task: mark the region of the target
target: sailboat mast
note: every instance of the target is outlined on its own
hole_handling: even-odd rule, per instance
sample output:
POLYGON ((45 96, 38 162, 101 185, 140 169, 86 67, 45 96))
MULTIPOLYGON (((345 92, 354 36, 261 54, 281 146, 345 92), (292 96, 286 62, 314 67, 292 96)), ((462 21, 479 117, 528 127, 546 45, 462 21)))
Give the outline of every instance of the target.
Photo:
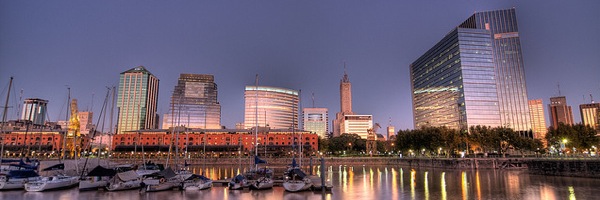
MULTIPOLYGON (((302 164, 302 132, 300 132, 300 140, 299 144, 300 154, 300 160, 299 163, 301 168, 302 164)), ((301 90, 299 90, 298 95, 299 96, 298 99, 299 109, 297 110, 295 114, 298 114, 299 110, 301 110, 301 90)), ((292 125, 295 126, 295 123, 292 125)), ((299 119, 298 120, 299 122, 299 119)))
MULTIPOLYGON (((2 124, 0 130, 0 134, 4 134, 4 126, 6 122, 6 118, 8 106, 9 96, 10 98, 10 93, 12 85, 13 77, 10 77, 9 86, 7 95, 4 107, 2 119, 2 124)), ((0 140, 1 144, 0 157, 0 164, 3 158, 4 146, 4 145, 4 139, 0 140)))
MULTIPOLYGON (((255 124, 256 122, 255 131, 255 157, 258 156, 258 138, 257 140, 258 132, 258 126, 259 128, 258 121, 258 74, 256 74, 255 85, 255 124)), ((255 170, 257 167, 257 165, 255 161, 255 170)))
POLYGON ((70 87, 67 87, 68 91, 67 112, 66 110, 66 131, 63 138, 63 145, 62 149, 63 157, 63 161, 66 160, 66 141, 69 129, 69 122, 70 104, 71 99, 70 92, 70 87))
POLYGON ((109 126, 110 126, 109 137, 109 151, 108 155, 110 156, 111 155, 112 147, 112 140, 114 133, 113 121, 114 115, 114 109, 116 92, 116 88, 117 87, 113 86, 112 91, 112 100, 110 117, 109 126))

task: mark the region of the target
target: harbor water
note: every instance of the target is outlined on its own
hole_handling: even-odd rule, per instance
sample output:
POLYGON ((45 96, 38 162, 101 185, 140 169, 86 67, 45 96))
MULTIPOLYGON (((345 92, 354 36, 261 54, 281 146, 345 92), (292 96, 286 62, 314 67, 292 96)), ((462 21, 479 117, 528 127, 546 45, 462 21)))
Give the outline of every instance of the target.
MULTIPOLYGON (((600 183, 600 179, 533 175, 524 170, 451 170, 427 168, 415 168, 396 166, 340 166, 329 166, 326 171, 326 179, 333 184, 333 189, 327 192, 315 191, 310 191, 295 193, 286 192, 282 187, 275 187, 271 190, 253 191, 248 189, 232 191, 223 185, 215 184, 213 188, 200 191, 186 191, 174 190, 150 193, 150 192, 141 193, 137 190, 110 192, 102 190, 86 191, 80 191, 76 188, 63 190, 40 192, 28 192, 21 190, 0 192, 0 199, 7 199, 14 200, 18 199, 39 200, 62 199, 85 199, 89 200, 98 199, 127 199, 131 200, 140 199, 172 200, 195 199, 285 199, 294 200, 317 199, 357 199, 361 200, 374 199, 429 199, 433 200, 468 199, 598 199, 597 188, 600 183)), ((190 169, 196 173, 204 173, 213 180, 223 180, 228 179, 244 169, 239 169, 235 166, 212 166, 203 170, 199 165, 190 169)), ((276 178, 281 178, 284 168, 275 168, 276 178)), ((312 172, 318 175, 319 170, 317 165, 312 172)))

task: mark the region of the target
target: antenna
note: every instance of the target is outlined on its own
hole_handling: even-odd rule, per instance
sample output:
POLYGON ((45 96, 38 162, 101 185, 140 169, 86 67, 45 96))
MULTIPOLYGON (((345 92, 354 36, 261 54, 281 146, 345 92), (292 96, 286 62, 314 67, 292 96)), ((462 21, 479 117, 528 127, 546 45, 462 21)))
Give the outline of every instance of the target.
POLYGON ((315 106, 315 94, 313 91, 312 95, 313 103, 313 109, 315 106))
POLYGON ((591 103, 594 103, 594 100, 592 95, 590 92, 589 96, 590 96, 591 103))
POLYGON ((90 109, 87 111, 92 111, 93 109, 94 101, 94 97, 95 93, 93 92, 92 91, 91 104, 90 109))
POLYGON ((557 82, 558 96, 561 96, 560 84, 561 83, 557 82))
POLYGON ((388 126, 389 126, 393 125, 391 123, 392 120, 390 116, 389 118, 389 122, 388 126))

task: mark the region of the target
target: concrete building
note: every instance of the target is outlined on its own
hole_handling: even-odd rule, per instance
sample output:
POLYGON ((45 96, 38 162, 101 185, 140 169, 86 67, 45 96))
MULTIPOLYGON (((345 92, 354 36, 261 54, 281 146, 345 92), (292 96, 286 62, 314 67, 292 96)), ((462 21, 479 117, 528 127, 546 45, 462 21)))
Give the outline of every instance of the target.
POLYGON ((477 12, 455 28, 429 50, 410 65, 413 106, 414 124, 415 128, 426 126, 444 126, 455 129, 468 130, 469 126, 482 125, 495 127, 500 126, 507 126, 517 131, 529 131, 531 127, 531 122, 529 118, 523 61, 515 11, 514 7, 513 9, 477 12))
POLYGON ((316 133, 319 137, 324 138, 326 138, 329 131, 328 126, 329 128, 328 109, 326 108, 303 108, 303 128, 305 131, 309 131, 313 133, 316 133))
POLYGON ((529 100, 528 102, 532 127, 532 130, 534 134, 534 138, 539 139, 540 139, 545 142, 545 137, 547 133, 547 127, 545 119, 544 108, 543 102, 542 99, 535 99, 533 100, 529 100))
POLYGON ((373 128, 373 124, 372 115, 345 115, 344 118, 342 125, 344 131, 346 131, 342 133, 355 134, 359 135, 362 139, 367 139, 368 134, 368 130, 373 128))
POLYGON ((551 97, 550 100, 550 104, 548 105, 551 123, 551 126, 555 128, 560 124, 558 123, 563 123, 566 125, 573 125, 573 117, 572 110, 571 106, 568 106, 567 101, 565 96, 559 96, 557 97, 551 97))
POLYGON ((29 98, 25 99, 22 111, 22 114, 20 119, 24 120, 28 120, 32 122, 34 124, 41 125, 45 124, 46 120, 47 112, 47 105, 48 101, 46 100, 41 99, 37 98, 29 98))
POLYGON ((89 132, 96 129, 94 124, 93 123, 93 112, 89 111, 81 111, 83 112, 78 112, 78 116, 80 127, 80 134, 85 135, 87 135, 91 133, 89 132))
MULTIPOLYGON (((336 118, 333 122, 333 137, 339 136, 343 133, 347 133, 344 123, 345 117, 347 115, 353 115, 352 106, 352 95, 351 84, 348 75, 344 69, 344 74, 340 82, 340 112, 336 113, 336 118)), ((345 65, 344 68, 345 70, 345 65)))
POLYGON ((299 120, 298 115, 298 104, 299 100, 298 91, 289 89, 265 86, 246 86, 244 96, 245 102, 244 129, 249 129, 257 126, 262 127, 268 127, 272 129, 298 129, 299 120))
POLYGON ((395 128, 394 126, 389 125, 387 128, 387 138, 386 138, 388 141, 392 139, 394 135, 395 136, 396 135, 395 128))
POLYGON ((149 129, 154 129, 158 127, 157 116, 156 112, 158 99, 159 80, 145 68, 143 66, 139 66, 121 73, 120 76, 119 86, 117 100, 118 116, 117 121, 117 129, 116 133, 120 134, 126 131, 149 129))
POLYGON ((167 128, 175 126, 182 126, 190 128, 202 128, 217 129, 221 127, 221 106, 216 98, 218 94, 217 85, 214 81, 214 75, 198 74, 181 74, 171 97, 171 103, 168 113, 164 114, 162 127, 167 128))
POLYGON ((580 106, 580 110, 582 122, 584 125, 588 125, 595 129, 596 129, 597 133, 600 134, 600 103, 593 103, 593 102, 589 104, 581 104, 580 106))

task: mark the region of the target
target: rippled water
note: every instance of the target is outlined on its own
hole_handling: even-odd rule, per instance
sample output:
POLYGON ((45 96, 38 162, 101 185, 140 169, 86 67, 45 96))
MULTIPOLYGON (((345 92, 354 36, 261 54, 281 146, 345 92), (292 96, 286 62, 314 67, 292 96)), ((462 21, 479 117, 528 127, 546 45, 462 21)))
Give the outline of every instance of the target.
MULTIPOLYGON (((282 187, 276 187, 272 190, 260 191, 230 191, 226 187, 217 185, 211 189, 202 191, 191 192, 187 191, 167 191, 151 193, 140 193, 136 190, 114 192, 100 191, 92 191, 80 192, 75 188, 66 190, 42 192, 8 191, 0 191, 0 199, 22 199, 39 200, 62 199, 145 199, 168 200, 191 199, 257 199, 264 200, 287 199, 291 200, 308 199, 357 199, 362 200, 375 199, 481 199, 600 199, 598 192, 599 179, 542 176, 529 174, 525 171, 495 170, 449 170, 424 168, 418 169, 406 167, 372 166, 332 166, 327 169, 327 178, 335 185, 331 192, 326 193, 307 191, 309 192, 291 193, 285 192, 282 187)), ((231 167, 211 167, 206 170, 206 174, 213 179, 222 179, 229 178, 238 173, 238 168, 231 167)), ((282 176, 283 168, 275 168, 276 176, 282 176)), ((193 171, 201 173, 200 167, 195 167, 193 171)), ((318 167, 313 172, 318 173, 318 167)))

